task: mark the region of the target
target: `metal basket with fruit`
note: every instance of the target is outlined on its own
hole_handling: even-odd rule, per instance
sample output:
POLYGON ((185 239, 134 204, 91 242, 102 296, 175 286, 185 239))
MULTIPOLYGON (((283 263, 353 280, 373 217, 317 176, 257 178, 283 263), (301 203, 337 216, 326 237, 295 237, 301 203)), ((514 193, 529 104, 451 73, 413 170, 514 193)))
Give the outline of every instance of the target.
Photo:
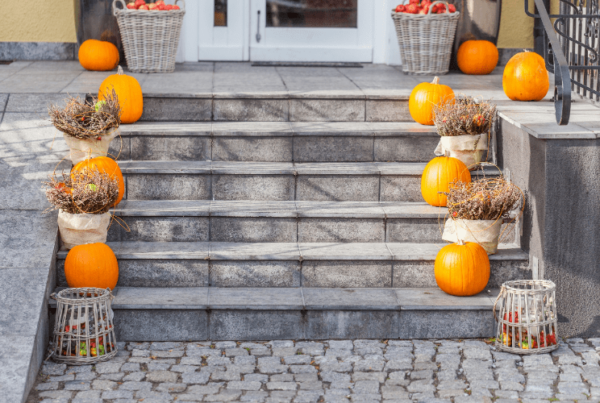
POLYGON ((394 21, 401 55, 403 72, 409 74, 417 74, 436 75, 448 73, 455 34, 460 15, 456 10, 455 6, 444 1, 416 0, 409 0, 409 5, 399 5, 392 12, 392 17, 394 21))

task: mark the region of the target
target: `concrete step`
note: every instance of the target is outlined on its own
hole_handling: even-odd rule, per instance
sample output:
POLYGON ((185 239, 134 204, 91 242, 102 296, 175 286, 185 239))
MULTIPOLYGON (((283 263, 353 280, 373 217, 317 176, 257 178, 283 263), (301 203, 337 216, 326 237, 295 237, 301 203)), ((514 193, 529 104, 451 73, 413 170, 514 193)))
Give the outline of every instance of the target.
MULTIPOLYGON (((433 207, 425 203, 374 202, 266 201, 207 201, 123 201, 112 213, 122 218, 126 225, 119 225, 115 222, 110 227, 108 241, 181 242, 403 242, 442 242, 442 233, 448 209, 433 207)), ((512 221, 507 219, 502 239, 503 243, 513 244, 517 242, 517 226, 508 224, 512 221)))
POLYGON ((219 93, 202 93, 192 96, 184 94, 144 94, 144 109, 141 121, 237 121, 260 122, 306 122, 319 121, 342 122, 399 122, 404 121, 413 122, 408 109, 409 89, 399 94, 395 91, 380 90, 365 92, 359 90, 353 91, 334 91, 263 92, 235 93, 231 92, 219 93))
MULTIPOLYGON (((358 287, 420 288, 436 286, 433 269, 435 257, 444 244, 422 243, 234 243, 209 242, 109 242, 119 261, 119 286, 148 287, 197 287, 209 285, 219 287, 309 287, 335 288, 358 287)), ((491 272, 489 287, 498 289, 504 281, 531 278, 527 254, 512 245, 501 245, 498 254, 490 256, 491 272)), ((67 285, 64 276, 64 262, 67 252, 61 250, 58 254, 58 285, 67 285)))
POLYGON ((239 289, 212 287, 174 288, 155 288, 117 287, 114 292, 113 306, 118 341, 250 340, 299 339, 313 340, 324 339, 381 339, 472 338, 490 337, 494 335, 493 303, 498 290, 487 290, 478 295, 467 298, 452 297, 435 288, 408 289, 368 288, 328 289, 303 287, 295 288, 253 288, 239 289))
MULTIPOLYGON (((372 162, 325 163, 245 162, 187 161, 123 161, 120 165, 126 180, 126 198, 130 200, 248 200, 291 201, 298 200, 309 201, 382 201, 421 202, 420 182, 425 163, 394 163, 372 162)), ((485 175, 498 175, 497 170, 487 168, 485 175)), ((473 175, 482 175, 480 170, 473 175)))
POLYGON ((440 138, 433 126, 424 126, 414 123, 335 122, 208 122, 196 123, 174 122, 143 122, 121 127, 122 140, 116 139, 111 146, 111 155, 119 155, 121 160, 149 160, 164 161, 168 160, 191 161, 209 160, 216 161, 283 162, 427 162, 435 156, 433 152, 440 138))

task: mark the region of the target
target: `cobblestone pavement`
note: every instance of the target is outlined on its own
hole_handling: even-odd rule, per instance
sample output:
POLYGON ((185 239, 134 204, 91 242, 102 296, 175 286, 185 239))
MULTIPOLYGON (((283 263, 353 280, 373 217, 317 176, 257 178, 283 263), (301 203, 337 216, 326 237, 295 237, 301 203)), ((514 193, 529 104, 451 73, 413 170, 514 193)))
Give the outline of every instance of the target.
POLYGON ((323 342, 282 341, 258 342, 120 343, 119 355, 111 361, 90 366, 69 366, 47 362, 43 367, 28 402, 141 402, 148 403, 178 401, 231 402, 380 402, 497 402, 600 401, 600 338, 587 340, 571 338, 552 354, 521 356, 499 352, 482 340, 334 340, 323 342))

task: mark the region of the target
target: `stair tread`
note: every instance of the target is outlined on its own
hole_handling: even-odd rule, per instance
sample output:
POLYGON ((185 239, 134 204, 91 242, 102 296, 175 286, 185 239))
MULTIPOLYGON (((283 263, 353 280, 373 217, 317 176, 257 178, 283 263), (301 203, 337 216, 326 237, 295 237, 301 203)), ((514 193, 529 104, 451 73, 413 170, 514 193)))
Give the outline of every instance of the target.
MULTIPOLYGON (((287 288, 232 288, 210 287, 170 288, 116 287, 113 293, 115 297, 112 303, 113 309, 198 309, 281 310, 438 310, 446 311, 453 310, 491 310, 499 290, 485 290, 479 294, 471 297, 457 297, 446 294, 438 288, 287 288)), ((54 300, 50 299, 50 304, 55 304, 54 300)))
MULTIPOLYGON (((119 259, 128 259, 159 260, 170 259, 193 260, 281 260, 291 261, 304 260, 332 260, 429 261, 434 260, 439 250, 447 243, 294 243, 251 243, 241 242, 237 243, 217 242, 107 242, 119 259)), ((513 245, 500 244, 497 254, 489 256, 490 260, 509 261, 526 261, 529 255, 513 245)), ((68 251, 58 251, 58 257, 64 260, 68 251)))
POLYGON ((165 136, 205 136, 226 137, 230 136, 243 137, 322 136, 346 136, 361 137, 380 136, 384 137, 391 136, 438 136, 434 126, 425 126, 412 122, 138 122, 134 124, 121 126, 120 130, 122 136, 154 136, 158 135, 165 136))
MULTIPOLYGON (((427 163, 401 162, 328 162, 302 163, 278 162, 233 162, 211 161, 123 161, 119 163, 123 174, 225 174, 246 175, 250 174, 267 175, 299 174, 326 175, 405 175, 420 176, 427 163)), ((489 175, 499 175, 498 169, 486 167, 483 173, 479 170, 471 173, 476 176, 489 175)))

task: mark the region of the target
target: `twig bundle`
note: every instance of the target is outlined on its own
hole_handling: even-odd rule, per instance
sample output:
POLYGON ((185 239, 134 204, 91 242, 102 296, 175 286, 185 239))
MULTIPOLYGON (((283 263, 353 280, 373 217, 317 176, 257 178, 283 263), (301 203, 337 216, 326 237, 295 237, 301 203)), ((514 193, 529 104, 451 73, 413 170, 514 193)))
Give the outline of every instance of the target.
POLYGON ((80 139, 98 139, 102 136, 108 134, 113 130, 119 127, 121 111, 117 94, 113 88, 112 92, 107 92, 102 101, 98 102, 98 98, 93 98, 92 102, 86 102, 77 97, 69 97, 65 107, 60 107, 52 104, 49 108, 49 112, 53 125, 62 132, 80 139))
POLYGON ((471 97, 459 96, 453 100, 439 104, 434 107, 434 123, 440 136, 477 135, 490 132, 496 113, 496 105, 486 101, 478 101, 471 97))
POLYGON ((450 216, 455 219, 478 220, 496 220, 502 218, 508 218, 511 211, 523 206, 524 196, 520 188, 502 177, 497 178, 486 178, 468 183, 460 182, 452 183, 448 192, 442 192, 448 196, 447 204, 450 216))
POLYGON ((53 206, 50 210, 54 210, 59 209, 71 214, 80 214, 84 213, 95 214, 102 214, 108 212, 110 207, 116 202, 119 192, 118 182, 116 178, 111 178, 107 173, 94 170, 82 170, 84 171, 67 174, 63 173, 61 182, 53 175, 48 182, 43 182, 43 188, 48 200, 53 206))

